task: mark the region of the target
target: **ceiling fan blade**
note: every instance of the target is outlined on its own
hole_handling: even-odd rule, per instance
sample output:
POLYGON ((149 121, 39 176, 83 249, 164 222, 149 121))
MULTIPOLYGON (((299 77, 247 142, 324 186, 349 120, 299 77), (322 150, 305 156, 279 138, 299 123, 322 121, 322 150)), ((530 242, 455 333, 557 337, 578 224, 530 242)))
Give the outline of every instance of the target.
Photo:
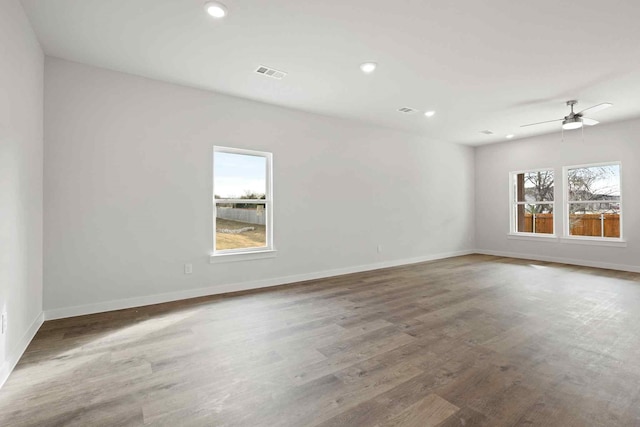
POLYGON ((550 123, 565 120, 563 119, 558 119, 554 120, 546 121, 541 122, 528 124, 520 126, 521 127, 525 127, 537 125, 542 124, 550 123))
POLYGON ((607 108, 611 107, 613 104, 609 103, 602 103, 597 105, 596 105, 581 111, 576 114, 581 116, 587 114, 592 114, 607 108))
POLYGON ((584 125, 591 126, 595 125, 599 123, 599 121, 589 118, 582 117, 582 121, 584 125))

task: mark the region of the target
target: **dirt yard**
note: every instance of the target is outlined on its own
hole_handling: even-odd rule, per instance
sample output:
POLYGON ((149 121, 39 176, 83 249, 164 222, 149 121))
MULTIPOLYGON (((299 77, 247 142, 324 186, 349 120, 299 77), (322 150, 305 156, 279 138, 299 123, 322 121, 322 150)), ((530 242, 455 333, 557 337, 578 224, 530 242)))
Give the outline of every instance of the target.
POLYGON ((266 246, 266 230, 264 225, 246 223, 218 218, 216 220, 216 249, 218 250, 263 247, 266 246), (223 233, 218 230, 237 230, 252 226, 255 229, 236 233, 223 233))

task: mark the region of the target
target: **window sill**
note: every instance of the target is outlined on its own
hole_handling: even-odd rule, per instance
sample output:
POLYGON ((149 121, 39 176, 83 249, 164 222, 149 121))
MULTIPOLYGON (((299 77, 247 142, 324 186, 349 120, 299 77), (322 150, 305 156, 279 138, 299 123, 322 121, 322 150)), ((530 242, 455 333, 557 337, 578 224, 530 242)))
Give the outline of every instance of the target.
POLYGON ((274 258, 278 255, 276 250, 264 250, 262 251, 243 252, 237 253, 229 253, 213 255, 210 256, 210 264, 213 264, 229 262, 245 261, 261 259, 274 258))
POLYGON ((507 239, 520 240, 536 241, 549 242, 557 242, 558 238, 556 235, 546 234, 520 233, 507 233, 507 239))
POLYGON ((614 238, 599 238, 577 237, 564 237, 560 239, 562 243, 574 244, 591 245, 601 246, 620 247, 627 247, 627 243, 625 240, 614 238))

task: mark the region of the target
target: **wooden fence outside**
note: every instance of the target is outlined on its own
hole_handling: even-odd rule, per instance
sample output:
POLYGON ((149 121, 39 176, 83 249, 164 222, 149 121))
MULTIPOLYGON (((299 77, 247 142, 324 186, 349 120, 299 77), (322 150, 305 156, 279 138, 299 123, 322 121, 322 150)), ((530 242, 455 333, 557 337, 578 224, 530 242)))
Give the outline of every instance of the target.
MULTIPOLYGON (((535 214, 535 233, 548 234, 553 234, 554 218, 553 214, 549 213, 545 214, 535 214)), ((531 214, 525 213, 524 230, 520 230, 528 233, 534 232, 533 223, 533 215, 531 214)))
MULTIPOLYGON (((613 237, 620 237, 620 214, 572 214, 570 217, 570 235, 580 236, 613 237)), ((545 214, 535 214, 535 233, 546 234, 553 234, 553 213, 547 213, 545 214)), ((533 215, 525 213, 524 229, 523 232, 533 232, 533 215)))

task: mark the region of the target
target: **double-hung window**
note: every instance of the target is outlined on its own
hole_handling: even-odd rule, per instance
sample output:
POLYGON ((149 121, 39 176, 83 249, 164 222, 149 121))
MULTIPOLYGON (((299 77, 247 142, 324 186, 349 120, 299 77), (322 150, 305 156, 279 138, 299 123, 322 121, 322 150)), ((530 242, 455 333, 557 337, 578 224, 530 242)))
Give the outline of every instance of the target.
POLYGON ((550 169, 539 170, 519 172, 512 172, 510 181, 511 187, 511 233, 554 235, 554 171, 550 169))
POLYGON ((621 218, 622 212, 621 183, 620 175, 621 169, 620 163, 606 163, 593 165, 564 167, 564 171, 566 187, 566 212, 565 235, 572 237, 580 237, 593 239, 622 238, 621 218))
POLYGON ((214 255, 238 254, 273 250, 272 153, 216 146, 214 150, 213 167, 213 196, 214 212, 213 219, 214 241, 214 255))

